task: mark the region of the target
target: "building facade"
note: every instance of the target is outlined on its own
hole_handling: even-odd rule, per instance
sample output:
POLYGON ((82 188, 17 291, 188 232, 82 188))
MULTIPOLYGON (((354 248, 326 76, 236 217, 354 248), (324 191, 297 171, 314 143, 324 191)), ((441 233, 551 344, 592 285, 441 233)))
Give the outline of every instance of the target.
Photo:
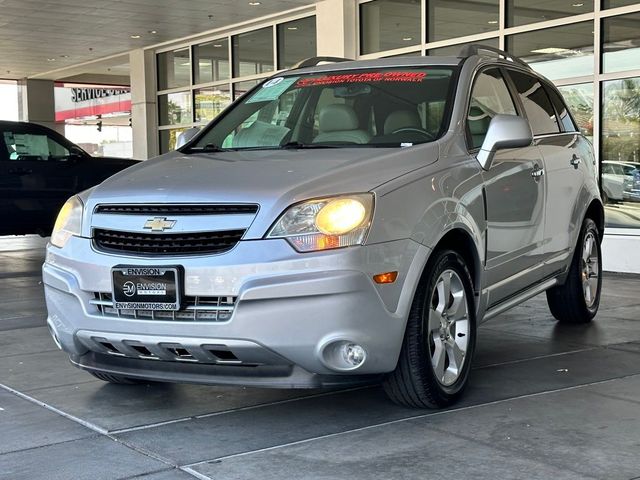
POLYGON ((232 101, 262 79, 303 59, 317 54, 362 59, 411 55, 456 55, 466 43, 479 43, 507 50, 522 58, 557 85, 569 103, 582 130, 592 141, 599 161, 603 196, 606 202, 607 231, 604 246, 605 270, 640 273, 640 2, 620 0, 325 0, 308 6, 286 11, 245 24, 234 25, 130 53, 134 145, 139 157, 148 157, 171 150, 180 132, 190 127, 205 125, 232 101))

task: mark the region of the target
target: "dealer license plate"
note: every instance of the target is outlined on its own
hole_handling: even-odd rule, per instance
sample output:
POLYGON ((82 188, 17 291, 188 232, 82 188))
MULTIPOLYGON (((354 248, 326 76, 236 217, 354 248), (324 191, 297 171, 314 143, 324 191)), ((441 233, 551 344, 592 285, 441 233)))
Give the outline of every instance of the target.
POLYGON ((149 267, 127 266, 117 266, 112 269, 113 299, 115 309, 172 310, 180 310, 179 267, 149 267))

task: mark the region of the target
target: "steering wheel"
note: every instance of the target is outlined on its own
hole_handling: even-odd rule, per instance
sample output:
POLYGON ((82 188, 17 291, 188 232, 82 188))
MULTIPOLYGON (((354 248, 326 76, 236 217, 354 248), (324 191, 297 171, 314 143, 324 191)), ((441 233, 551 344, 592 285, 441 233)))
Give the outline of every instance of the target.
POLYGON ((428 131, 415 127, 404 127, 396 130, 391 133, 394 135, 399 133, 403 133, 407 132, 416 133, 422 135, 428 140, 433 140, 435 139, 435 135, 428 131))

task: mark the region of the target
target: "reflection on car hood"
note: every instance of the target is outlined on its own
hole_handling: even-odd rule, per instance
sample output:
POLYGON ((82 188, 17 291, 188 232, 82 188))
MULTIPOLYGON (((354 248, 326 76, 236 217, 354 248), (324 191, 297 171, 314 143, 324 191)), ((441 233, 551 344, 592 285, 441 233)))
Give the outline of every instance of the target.
POLYGON ((405 148, 358 148, 307 150, 258 150, 243 152, 234 151, 185 155, 177 151, 143 162, 115 175, 97 187, 90 195, 87 206, 91 209, 101 203, 260 203, 260 217, 269 216, 269 223, 290 204, 306 199, 343 193, 365 192, 406 173, 437 161, 438 145, 434 143, 405 148))

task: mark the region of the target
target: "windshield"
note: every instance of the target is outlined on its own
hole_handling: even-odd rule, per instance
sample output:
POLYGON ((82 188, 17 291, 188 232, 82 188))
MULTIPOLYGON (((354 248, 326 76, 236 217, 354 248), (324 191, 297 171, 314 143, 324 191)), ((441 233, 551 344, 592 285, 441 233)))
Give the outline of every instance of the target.
POLYGON ((443 133, 448 116, 450 91, 453 87, 453 69, 440 67, 396 68, 341 71, 311 75, 290 74, 269 79, 247 94, 206 131, 186 152, 222 150, 301 148, 400 147, 433 141, 443 133))

